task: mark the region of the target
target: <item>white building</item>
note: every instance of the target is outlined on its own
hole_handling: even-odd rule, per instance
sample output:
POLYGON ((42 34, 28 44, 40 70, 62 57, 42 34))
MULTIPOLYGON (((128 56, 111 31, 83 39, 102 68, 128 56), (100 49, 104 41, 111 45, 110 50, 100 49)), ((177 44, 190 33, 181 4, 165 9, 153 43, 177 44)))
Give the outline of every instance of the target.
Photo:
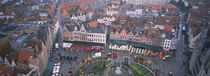
POLYGON ((94 13, 90 12, 88 14, 89 19, 92 19, 93 14, 94 13))
POLYGON ((48 16, 47 12, 41 12, 40 11, 39 16, 43 17, 47 17, 48 16))
POLYGON ((132 11, 126 11, 126 15, 142 15, 143 14, 142 11, 144 9, 136 9, 132 11))
POLYGON ((64 34, 64 36, 68 37, 70 38, 65 38, 68 39, 70 41, 79 41, 90 42, 101 43, 105 44, 106 42, 106 28, 104 27, 105 28, 92 27, 81 25, 80 29, 78 25, 78 27, 74 26, 76 27, 70 26, 72 27, 67 26, 69 27, 66 26, 67 29, 63 30, 64 34), (71 39, 70 36, 73 36, 73 39, 71 39), (68 30, 68 31, 65 30, 69 29, 68 30), (67 32, 69 33, 64 33, 67 32))
MULTIPOLYGON (((73 15, 71 18, 71 20, 78 21, 76 20, 86 21, 86 15, 82 14, 78 14, 80 15, 73 15)), ((92 16, 91 15, 91 17, 92 17, 92 16)))
POLYGON ((14 15, 4 15, 0 14, 0 19, 7 19, 14 18, 14 15))
POLYGON ((165 38, 164 43, 163 49, 165 50, 169 50, 171 47, 172 40, 168 39, 166 39, 165 38))
POLYGON ((102 19, 98 19, 96 20, 100 23, 108 23, 112 22, 116 20, 114 16, 110 17, 103 17, 102 19))
POLYGON ((106 43, 106 34, 100 33, 87 33, 87 40, 90 42, 102 43, 106 43))
POLYGON ((111 10, 107 9, 106 12, 106 14, 110 16, 117 15, 119 13, 118 10, 111 10))

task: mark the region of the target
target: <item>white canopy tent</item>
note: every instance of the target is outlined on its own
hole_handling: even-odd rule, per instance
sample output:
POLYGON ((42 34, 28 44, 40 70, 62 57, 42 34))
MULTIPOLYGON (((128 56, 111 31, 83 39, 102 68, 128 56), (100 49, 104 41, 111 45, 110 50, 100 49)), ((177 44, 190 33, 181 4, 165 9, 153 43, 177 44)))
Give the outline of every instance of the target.
MULTIPOLYGON (((72 44, 73 43, 63 43, 63 48, 70 48, 72 44)), ((58 48, 58 43, 57 44, 56 42, 55 47, 58 48)))
POLYGON ((97 52, 99 53, 95 53, 92 57, 94 58, 97 57, 101 57, 101 52, 97 52))

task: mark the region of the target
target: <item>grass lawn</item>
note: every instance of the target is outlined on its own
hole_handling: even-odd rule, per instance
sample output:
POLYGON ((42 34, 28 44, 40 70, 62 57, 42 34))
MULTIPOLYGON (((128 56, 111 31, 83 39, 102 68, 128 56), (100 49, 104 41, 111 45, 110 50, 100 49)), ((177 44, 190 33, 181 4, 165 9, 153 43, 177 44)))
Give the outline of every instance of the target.
POLYGON ((99 75, 102 76, 107 64, 107 62, 105 62, 99 63, 97 62, 95 63, 89 67, 90 69, 88 73, 88 76, 90 75, 91 76, 97 75, 98 71, 99 73, 99 75))
POLYGON ((111 70, 109 72, 109 76, 114 76, 114 72, 115 68, 111 68, 111 70))
POLYGON ((97 75, 93 73, 90 73, 86 76, 97 76, 97 75))
POLYGON ((129 65, 130 67, 133 71, 134 72, 134 76, 152 76, 152 72, 151 74, 147 69, 136 64, 131 64, 129 65))
MULTIPOLYGON (((121 68, 122 72, 123 72, 123 76, 129 76, 129 74, 128 70, 124 69, 125 68, 121 68)), ((114 76, 114 73, 116 69, 116 66, 115 68, 111 68, 111 70, 109 72, 109 76, 114 76)))
POLYGON ((122 67, 123 76, 129 76, 129 74, 128 70, 127 70, 123 68, 122 67))

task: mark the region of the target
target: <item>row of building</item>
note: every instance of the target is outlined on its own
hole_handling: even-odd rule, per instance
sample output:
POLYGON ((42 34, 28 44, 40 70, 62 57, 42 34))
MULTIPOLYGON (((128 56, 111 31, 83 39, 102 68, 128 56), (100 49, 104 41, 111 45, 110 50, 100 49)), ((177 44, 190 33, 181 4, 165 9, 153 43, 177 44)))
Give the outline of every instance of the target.
POLYGON ((193 7, 189 9, 188 18, 186 18, 186 22, 188 26, 186 26, 186 32, 187 36, 186 40, 188 45, 187 44, 188 48, 187 49, 189 53, 186 60, 187 60, 187 68, 189 71, 189 75, 194 76, 209 76, 210 74, 210 54, 210 48, 209 50, 210 42, 210 25, 209 27, 210 23, 209 17, 210 15, 209 1, 207 0, 196 0, 190 1, 188 0, 190 5, 193 7))
MULTIPOLYGON (((57 20, 54 16, 53 6, 44 8, 44 5, 35 0, 8 0, 8 2, 1 4, 0 15, 0 33, 1 31, 0 38, 0 76, 42 76, 47 66, 48 60, 49 62, 48 58, 50 55, 50 51, 53 45, 54 39, 59 28, 57 20), (9 4, 10 5, 5 5, 5 4, 9 4)), ((5 1, 7 0, 2 0, 5 1)))

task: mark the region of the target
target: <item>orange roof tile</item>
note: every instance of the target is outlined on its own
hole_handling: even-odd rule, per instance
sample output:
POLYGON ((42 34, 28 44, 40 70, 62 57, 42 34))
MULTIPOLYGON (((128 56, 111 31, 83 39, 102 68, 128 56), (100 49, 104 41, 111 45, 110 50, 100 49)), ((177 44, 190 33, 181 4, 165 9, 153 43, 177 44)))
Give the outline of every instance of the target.
POLYGON ((149 25, 145 25, 144 28, 145 29, 150 29, 150 26, 149 25))
POLYGON ((12 13, 11 9, 7 8, 6 9, 4 12, 4 14, 11 15, 12 13))
POLYGON ((172 30, 174 26, 170 25, 166 25, 168 24, 164 25, 164 30, 167 31, 165 30, 170 31, 172 30))
POLYGON ((89 26, 92 27, 97 27, 98 26, 98 22, 97 21, 93 21, 89 23, 89 26))
POLYGON ((46 11, 52 14, 54 14, 54 11, 51 9, 49 9, 46 11))
POLYGON ((165 7, 169 9, 178 9, 173 5, 169 4, 165 5, 157 4, 148 4, 145 6, 150 7, 154 10, 160 10, 165 7))
POLYGON ((120 15, 119 18, 121 20, 125 20, 129 18, 127 15, 120 15))
POLYGON ((0 72, 1 70, 0 76, 7 75, 8 72, 10 75, 13 75, 13 69, 9 67, 8 67, 2 63, 0 63, 0 72))
POLYGON ((157 20, 157 24, 160 25, 164 25, 165 23, 169 23, 178 24, 179 20, 179 17, 177 16, 166 16, 162 17, 158 17, 157 20), (166 20, 169 20, 171 22, 166 22, 166 20))
POLYGON ((73 2, 65 2, 61 1, 61 8, 63 9, 68 8, 74 5, 79 5, 79 3, 73 2))
POLYGON ((64 17, 66 16, 68 12, 65 10, 64 9, 61 16, 64 17))
POLYGON ((24 61, 26 61, 26 64, 29 64, 29 60, 28 60, 30 56, 34 56, 34 54, 30 52, 23 51, 19 51, 18 56, 18 62, 21 63, 25 64, 24 61))
POLYGON ((117 27, 122 28, 122 26, 120 25, 112 25, 113 27, 117 27))

